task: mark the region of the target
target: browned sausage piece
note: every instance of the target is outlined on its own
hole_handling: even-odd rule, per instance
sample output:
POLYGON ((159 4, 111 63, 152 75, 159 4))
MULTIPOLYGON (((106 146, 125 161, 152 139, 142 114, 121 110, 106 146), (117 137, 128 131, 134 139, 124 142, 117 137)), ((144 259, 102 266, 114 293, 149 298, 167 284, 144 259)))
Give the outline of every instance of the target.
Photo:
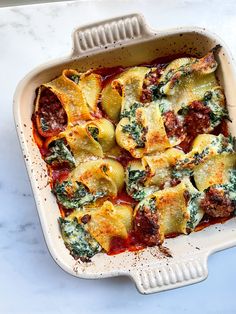
POLYGON ((207 133, 209 129, 210 125, 210 114, 211 110, 207 107, 205 106, 203 102, 199 101, 193 101, 188 107, 188 111, 185 117, 183 122, 184 126, 184 131, 186 134, 186 136, 183 142, 179 145, 183 150, 185 153, 189 152, 190 148, 191 148, 192 142, 194 139, 198 134, 207 133))
POLYGON ((201 203, 200 204, 201 208, 209 215, 213 217, 229 217, 230 215, 234 210, 234 205, 233 203, 223 189, 219 189, 212 187, 210 187, 201 203))
POLYGON ((40 96, 38 110, 36 114, 37 127, 40 134, 45 137, 53 136, 64 130, 67 124, 67 115, 61 103, 55 94, 49 89, 45 87, 42 91, 40 96))
POLYGON ((193 101, 188 107, 188 112, 186 116, 185 117, 184 123, 188 136, 195 137, 199 134, 201 134, 205 132, 210 126, 210 112, 212 111, 201 102, 199 101, 193 101))
POLYGON ((167 135, 169 138, 174 136, 178 138, 179 137, 184 134, 183 126, 181 122, 178 119, 174 112, 175 111, 169 111, 165 113, 164 114, 164 123, 167 135))
POLYGON ((155 212, 151 211, 151 209, 147 206, 143 206, 137 213, 134 220, 134 229, 135 235, 139 242, 144 244, 148 246, 154 246, 162 243, 161 242, 159 231, 158 219, 158 215, 157 211, 155 212))

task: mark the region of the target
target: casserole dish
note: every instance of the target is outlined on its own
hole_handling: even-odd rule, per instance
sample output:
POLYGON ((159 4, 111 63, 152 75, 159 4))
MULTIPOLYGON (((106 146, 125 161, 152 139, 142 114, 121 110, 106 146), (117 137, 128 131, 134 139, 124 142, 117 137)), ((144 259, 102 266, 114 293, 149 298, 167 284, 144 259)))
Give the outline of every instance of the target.
MULTIPOLYGON (((233 60, 224 44, 219 38, 203 29, 193 28, 183 28, 157 32, 148 28, 142 16, 138 14, 124 16, 80 28, 74 31, 73 38, 73 50, 70 56, 51 62, 37 68, 31 72, 19 83, 14 96, 14 112, 16 125, 33 190, 42 227, 47 245, 54 260, 67 272, 81 278, 101 278, 122 275, 127 275, 133 279, 139 291, 146 294, 178 287, 198 282, 206 278, 208 273, 207 266, 207 258, 212 253, 236 244, 235 234, 236 228, 235 217, 223 224, 213 225, 199 232, 166 240, 164 244, 171 252, 171 256, 166 255, 157 247, 153 247, 137 252, 125 252, 118 255, 111 256, 104 254, 97 254, 89 264, 74 260, 64 245, 58 225, 56 221, 60 214, 56 201, 51 192, 46 165, 41 156, 32 134, 32 123, 31 119, 36 88, 44 82, 52 79, 59 75, 65 68, 79 69, 83 71, 93 68, 120 66, 131 66, 144 63, 159 57, 177 54, 189 54, 201 57, 217 45, 222 46, 217 56, 219 65, 217 75, 225 91, 230 118, 234 118, 236 109, 233 102, 236 97, 236 91, 231 89, 236 81, 233 65, 233 60)), ((229 125, 232 135, 236 135, 235 121, 229 125)))

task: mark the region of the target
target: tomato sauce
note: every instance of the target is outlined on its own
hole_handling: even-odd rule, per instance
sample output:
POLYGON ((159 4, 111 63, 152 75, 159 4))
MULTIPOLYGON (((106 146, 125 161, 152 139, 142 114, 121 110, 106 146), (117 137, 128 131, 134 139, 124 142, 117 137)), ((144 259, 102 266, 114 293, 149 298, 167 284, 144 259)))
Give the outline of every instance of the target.
MULTIPOLYGON (((198 134, 201 134, 205 132, 196 132, 196 135, 194 136, 193 137, 193 133, 187 132, 187 134, 185 138, 177 147, 184 151, 186 153, 188 153, 191 149, 193 142, 195 138, 198 134)), ((227 127, 227 122, 225 119, 210 133, 216 135, 222 134, 227 137, 229 136, 228 125, 227 127)), ((191 128, 197 130, 199 130, 199 128, 193 121, 191 127, 191 128)))
POLYGON ((179 53, 178 54, 174 54, 161 57, 159 57, 155 59, 150 62, 146 63, 145 62, 140 64, 139 65, 139 66, 152 67, 161 67, 166 65, 172 61, 178 58, 189 57, 194 57, 198 58, 199 56, 193 54, 179 53))
POLYGON ((102 88, 103 88, 118 75, 125 71, 128 68, 120 67, 122 66, 118 66, 116 67, 100 68, 93 71, 93 73, 94 73, 98 74, 102 76, 102 88))
POLYGON ((223 119, 219 125, 210 133, 216 135, 222 134, 226 137, 228 137, 230 135, 229 130, 227 123, 227 120, 225 119, 223 119))
POLYGON ((123 149, 121 151, 121 155, 117 157, 116 158, 117 161, 121 163, 123 167, 125 167, 129 164, 128 163, 134 160, 136 160, 129 152, 123 149))
POLYGON ((223 224, 224 223, 233 217, 232 215, 229 217, 217 217, 217 218, 206 215, 204 215, 204 216, 200 223, 196 227, 194 231, 197 232, 202 230, 211 225, 217 224, 219 223, 223 224))
POLYGON ((60 183, 68 178, 69 174, 71 170, 68 168, 62 168, 54 169, 51 167, 50 166, 51 170, 51 175, 53 183, 60 182, 60 183))
POLYGON ((170 238, 174 238, 182 234, 180 233, 174 232, 176 233, 172 232, 174 233, 170 233, 166 235, 165 234, 165 238, 168 238, 166 239, 170 238))
POLYGON ((113 237, 110 244, 110 248, 108 254, 109 255, 113 255, 121 253, 128 250, 133 252, 142 250, 143 249, 147 246, 141 243, 140 243, 137 237, 133 231, 130 231, 127 238, 115 237, 113 237))
POLYGON ((135 206, 138 202, 134 200, 131 196, 129 196, 125 190, 125 188, 111 201, 115 204, 128 204, 132 206, 135 206))

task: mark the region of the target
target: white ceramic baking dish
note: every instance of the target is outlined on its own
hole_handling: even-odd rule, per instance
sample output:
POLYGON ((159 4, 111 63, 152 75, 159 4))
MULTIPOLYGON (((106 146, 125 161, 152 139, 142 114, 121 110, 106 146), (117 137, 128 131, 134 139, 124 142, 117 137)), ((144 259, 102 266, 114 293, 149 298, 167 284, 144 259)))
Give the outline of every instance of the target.
POLYGON ((112 19, 76 29, 73 34, 73 52, 67 57, 53 61, 38 67, 27 75, 19 84, 16 90, 14 98, 14 109, 15 121, 18 133, 36 202, 41 223, 47 245, 50 252, 57 264, 70 274, 83 278, 101 278, 122 275, 130 276, 134 281, 139 291, 146 294, 178 287, 198 282, 206 278, 208 273, 207 264, 208 256, 217 251, 236 245, 236 218, 232 219, 223 224, 212 225, 202 231, 165 240, 165 246, 170 249, 172 257, 168 257, 162 254, 157 247, 149 248, 139 252, 127 252, 112 256, 101 253, 93 257, 91 263, 82 263, 74 260, 65 246, 61 238, 57 220, 60 214, 55 198, 52 194, 49 186, 46 166, 32 137, 32 125, 31 118, 36 89, 39 85, 48 81, 59 75, 64 68, 75 68, 84 71, 91 68, 106 67, 121 65, 128 66, 144 63, 159 57, 180 53, 186 53, 202 56, 218 44, 222 46, 218 55, 219 66, 217 71, 217 75, 225 90, 230 116, 233 121, 230 127, 232 133, 236 136, 236 78, 233 67, 233 60, 223 42, 216 36, 203 29, 193 27, 189 28, 181 28, 162 31, 154 31, 147 26, 142 16, 138 14, 134 14, 112 19))

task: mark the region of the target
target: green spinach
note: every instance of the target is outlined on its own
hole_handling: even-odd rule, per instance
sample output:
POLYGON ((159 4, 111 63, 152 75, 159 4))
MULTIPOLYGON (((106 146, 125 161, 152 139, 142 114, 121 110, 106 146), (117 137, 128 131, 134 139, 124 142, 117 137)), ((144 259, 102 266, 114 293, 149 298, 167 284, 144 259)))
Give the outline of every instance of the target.
POLYGON ((140 207, 139 208, 140 211, 144 211, 146 207, 147 208, 148 208, 152 214, 155 214, 157 211, 156 201, 156 197, 154 195, 153 197, 147 198, 143 200, 140 207))
POLYGON ((221 124, 220 123, 224 118, 230 120, 228 111, 228 109, 221 105, 224 104, 224 96, 221 90, 217 89, 212 91, 208 91, 204 94, 203 103, 211 110, 210 115, 211 128, 215 128, 217 125, 221 124))
POLYGON ((192 175, 193 174, 193 170, 189 169, 177 169, 173 168, 172 173, 172 178, 181 180, 182 179, 185 177, 188 177, 192 175))
POLYGON ((94 139, 95 140, 98 142, 99 129, 97 127, 93 127, 89 126, 88 129, 89 132, 94 139))
POLYGON ((40 124, 43 131, 44 132, 48 131, 49 129, 49 127, 44 117, 41 117, 40 120, 40 124))
POLYGON ((143 184, 144 180, 145 182, 146 175, 146 171, 144 170, 137 170, 139 169, 133 170, 132 171, 130 167, 128 167, 127 172, 127 183, 126 185, 127 193, 133 197, 134 199, 139 201, 143 199, 149 194, 151 193, 150 190, 152 189, 148 188, 145 188, 143 184))
POLYGON ((122 126, 122 130, 124 133, 128 133, 136 143, 138 148, 142 148, 145 147, 145 140, 144 136, 145 132, 145 128, 141 125, 136 122, 138 121, 133 120, 129 122, 131 123, 122 126))
POLYGON ((125 117, 130 118, 128 119, 135 118, 135 114, 137 109, 143 106, 143 104, 138 102, 136 102, 132 105, 131 105, 129 109, 125 109, 121 112, 120 116, 120 120, 121 119, 125 117))
POLYGON ((152 101, 154 101, 162 99, 162 98, 166 96, 162 93, 164 92, 161 92, 161 87, 165 84, 163 83, 159 83, 158 85, 154 85, 150 87, 150 90, 152 94, 152 101))
POLYGON ((72 256, 75 258, 79 258, 87 261, 96 254, 102 251, 102 248, 98 242, 91 236, 89 232, 86 231, 82 224, 79 224, 77 219, 75 218, 71 220, 59 218, 59 223, 63 239, 67 247, 70 251, 72 256))
POLYGON ((73 185, 71 181, 64 181, 61 183, 57 183, 54 188, 53 191, 56 196, 59 203, 65 207, 69 209, 80 208, 87 204, 95 202, 97 199, 102 197, 106 194, 105 193, 100 191, 94 194, 90 193, 86 187, 80 182, 75 182, 73 185))
POLYGON ((80 80, 80 76, 75 74, 73 75, 71 75, 70 78, 71 80, 77 84, 78 84, 80 80))
POLYGON ((187 228, 193 230, 199 222, 198 216, 199 212, 199 201, 201 194, 200 192, 196 192, 196 193, 191 194, 190 198, 188 202, 188 209, 190 214, 190 218, 188 222, 187 223, 187 228))
POLYGON ((226 184, 221 184, 215 185, 212 187, 223 189, 229 197, 231 201, 233 201, 236 206, 236 169, 232 169, 230 170, 229 171, 229 182, 225 183, 226 184))
POLYGON ((70 168, 74 168, 75 166, 75 159, 73 155, 70 151, 68 147, 66 145, 63 139, 59 139, 51 143, 50 148, 49 146, 50 156, 49 154, 46 158, 45 156, 45 161, 49 164, 67 163, 70 167, 70 168))

